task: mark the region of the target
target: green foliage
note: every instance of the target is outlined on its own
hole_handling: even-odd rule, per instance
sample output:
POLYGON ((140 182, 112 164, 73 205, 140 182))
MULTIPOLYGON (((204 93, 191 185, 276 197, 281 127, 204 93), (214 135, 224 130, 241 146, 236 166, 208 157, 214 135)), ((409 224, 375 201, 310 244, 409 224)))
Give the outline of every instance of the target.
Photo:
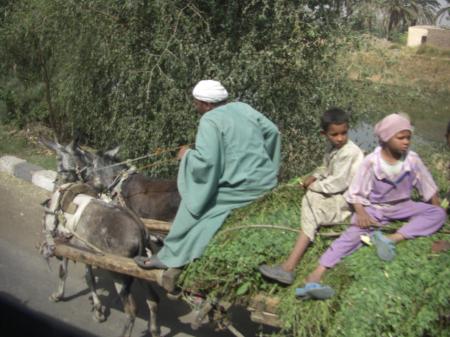
MULTIPOLYGON (((335 104, 352 110, 356 119, 360 110, 345 75, 335 61, 338 52, 349 45, 344 36, 348 35, 336 16, 323 4, 314 10, 317 1, 260 0, 223 2, 215 0, 178 1, 18 0, 1 7, 4 13, 0 28, 0 38, 4 42, 0 55, 0 68, 4 83, 14 83, 19 90, 8 90, 2 94, 4 119, 23 125, 30 121, 41 121, 51 126, 62 141, 79 134, 84 142, 96 148, 106 148, 121 144, 123 158, 136 157, 160 147, 169 147, 193 142, 198 118, 192 107, 190 90, 199 79, 212 78, 221 80, 234 98, 250 103, 277 123, 283 133, 284 177, 308 171, 320 157, 322 148, 318 119, 323 110, 335 104)), ((175 167, 157 167, 149 172, 163 175, 174 174, 175 167)))
MULTIPOLYGON (((11 155, 27 160, 29 162, 49 170, 53 170, 56 166, 56 159, 53 155, 49 155, 47 151, 44 150, 36 144, 36 136, 31 134, 27 134, 29 130, 19 131, 19 133, 16 129, 0 124, 0 156, 11 155)), ((42 131, 39 133, 43 134, 46 132, 42 131)))
MULTIPOLYGON (((281 299, 278 313, 284 328, 276 335, 301 337, 318 336, 354 336, 358 337, 399 336, 449 336, 450 292, 450 280, 449 275, 450 251, 438 254, 431 254, 431 243, 438 239, 449 239, 448 234, 435 234, 431 237, 405 241, 398 245, 396 258, 387 264, 377 257, 374 247, 363 247, 329 271, 323 281, 336 290, 336 296, 326 301, 301 301, 295 298, 294 289, 303 285, 303 280, 317 265, 318 259, 330 244, 333 239, 322 235, 330 231, 339 232, 345 229, 343 225, 321 228, 315 242, 310 246, 296 271, 296 279, 293 286, 286 287, 264 280, 256 268, 263 263, 279 263, 285 259, 294 245, 299 227, 302 189, 288 183, 279 187, 273 192, 247 207, 235 210, 209 245, 203 257, 188 265, 179 280, 182 288, 203 291, 213 298, 218 298, 237 304, 246 305, 255 294, 263 294, 281 299)), ((438 168, 449 159, 441 150, 427 145, 419 149, 425 163, 429 165, 442 194, 449 188, 444 170, 438 168)), ((399 227, 401 223, 389 225, 390 232, 399 227)), ((443 228, 447 233, 450 229, 450 221, 443 228)))
POLYGON ((383 263, 369 250, 354 255, 347 259, 346 263, 349 275, 355 280, 339 294, 339 308, 334 317, 332 326, 326 336, 440 336, 448 335, 448 328, 449 322, 444 319, 450 310, 449 295, 449 270, 445 266, 450 262, 450 253, 432 255, 430 251, 431 243, 436 238, 423 238, 405 242, 398 246, 396 259, 391 263, 383 263))

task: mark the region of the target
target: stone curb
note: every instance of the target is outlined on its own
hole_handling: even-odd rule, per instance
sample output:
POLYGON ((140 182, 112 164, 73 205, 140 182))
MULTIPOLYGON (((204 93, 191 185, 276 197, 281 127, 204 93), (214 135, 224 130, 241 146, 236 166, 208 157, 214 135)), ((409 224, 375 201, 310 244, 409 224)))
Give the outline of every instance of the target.
POLYGON ((51 170, 46 170, 39 166, 29 163, 25 160, 12 156, 2 156, 0 159, 0 171, 8 173, 20 179, 30 182, 39 187, 45 189, 49 191, 53 191, 54 187, 54 182, 56 179, 56 172, 51 170))

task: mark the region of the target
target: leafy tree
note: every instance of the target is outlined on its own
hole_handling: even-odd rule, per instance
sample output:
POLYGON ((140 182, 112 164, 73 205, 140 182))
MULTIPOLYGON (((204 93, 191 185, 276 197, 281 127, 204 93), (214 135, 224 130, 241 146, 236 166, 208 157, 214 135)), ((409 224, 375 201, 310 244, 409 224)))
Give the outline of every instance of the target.
MULTIPOLYGON (((123 157, 135 157, 161 147, 170 147, 193 142, 198 118, 192 107, 190 90, 199 79, 214 78, 222 81, 234 98, 248 102, 277 122, 283 134, 284 177, 308 171, 321 156, 322 147, 318 120, 322 111, 331 105, 342 105, 358 114, 355 98, 344 73, 337 68, 336 58, 342 47, 346 46, 346 29, 331 7, 322 1, 265 0, 237 1, 202 0, 140 1, 60 0, 17 0, 9 3, 9 13, 0 27, 0 37, 3 41, 0 62, 4 67, 4 82, 8 84, 9 109, 6 115, 24 124, 35 119, 49 124, 64 141, 78 133, 86 143, 97 148, 105 148, 121 144, 123 157)), ((176 166, 152 168, 151 173, 173 174, 176 166)))

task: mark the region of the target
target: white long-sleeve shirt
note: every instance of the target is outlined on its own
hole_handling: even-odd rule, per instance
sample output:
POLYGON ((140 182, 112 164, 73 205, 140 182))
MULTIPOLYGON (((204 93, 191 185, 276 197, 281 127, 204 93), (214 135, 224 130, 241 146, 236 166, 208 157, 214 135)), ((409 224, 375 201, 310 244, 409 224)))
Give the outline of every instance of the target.
POLYGON ((312 175, 318 179, 309 186, 309 190, 319 193, 327 194, 331 195, 344 193, 348 188, 352 180, 352 179, 364 158, 364 154, 360 148, 349 139, 346 144, 339 149, 333 148, 325 154, 322 166, 317 168, 312 175))

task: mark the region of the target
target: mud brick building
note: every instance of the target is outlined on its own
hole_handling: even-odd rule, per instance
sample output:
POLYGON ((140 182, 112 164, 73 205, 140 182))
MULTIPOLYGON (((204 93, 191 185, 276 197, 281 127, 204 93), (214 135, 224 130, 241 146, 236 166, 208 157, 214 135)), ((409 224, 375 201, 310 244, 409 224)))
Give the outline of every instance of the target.
POLYGON ((450 49, 450 29, 447 29, 435 26, 430 26, 424 25, 422 26, 413 26, 409 27, 408 32, 408 36, 407 45, 411 47, 416 47, 422 45, 426 45, 439 48, 446 49, 450 49))

